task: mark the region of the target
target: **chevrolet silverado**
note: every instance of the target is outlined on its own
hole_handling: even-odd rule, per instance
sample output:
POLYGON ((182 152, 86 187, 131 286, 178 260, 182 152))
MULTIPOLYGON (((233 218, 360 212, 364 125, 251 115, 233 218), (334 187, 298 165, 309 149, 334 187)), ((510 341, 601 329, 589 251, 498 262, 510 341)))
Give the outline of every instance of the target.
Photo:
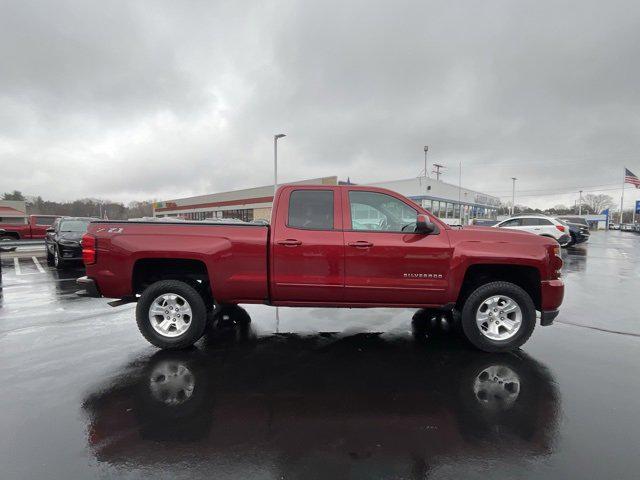
POLYGON ((541 326, 552 324, 563 298, 564 288, 560 273, 562 262, 559 245, 555 240, 527 233, 484 227, 450 227, 409 199, 386 189, 363 186, 281 186, 275 194, 270 225, 202 222, 138 222, 92 221, 82 241, 87 276, 78 279, 84 295, 119 299, 114 305, 137 301, 136 318, 140 332, 152 345, 171 350, 191 346, 203 336, 209 314, 221 306, 248 303, 264 303, 276 306, 425 308, 450 312, 466 338, 479 349, 487 351, 507 351, 520 347, 531 335, 539 317, 541 326))

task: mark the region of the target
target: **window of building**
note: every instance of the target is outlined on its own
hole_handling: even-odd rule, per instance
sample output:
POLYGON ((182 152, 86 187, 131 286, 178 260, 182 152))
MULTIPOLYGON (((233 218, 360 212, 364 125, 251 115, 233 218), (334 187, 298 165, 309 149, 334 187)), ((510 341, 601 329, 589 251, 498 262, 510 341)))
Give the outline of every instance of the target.
POLYGON ((357 230, 382 231, 392 231, 396 232, 409 231, 414 231, 417 213, 416 210, 403 202, 389 195, 374 192, 356 191, 351 191, 349 194, 352 229, 357 230))
POLYGON ((446 218, 453 218, 453 207, 454 207, 453 203, 451 203, 447 202, 446 207, 446 218))
POLYGON ((235 209, 231 210, 222 210, 222 218, 231 218, 241 220, 247 222, 253 221, 253 209, 235 209))
POLYGON ((25 222, 24 218, 18 217, 0 217, 0 223, 13 224, 19 225, 20 224, 25 224, 25 222))
POLYGON ((289 210, 288 227, 321 230, 330 230, 334 228, 334 194, 332 190, 296 190, 291 193, 289 201, 289 210))

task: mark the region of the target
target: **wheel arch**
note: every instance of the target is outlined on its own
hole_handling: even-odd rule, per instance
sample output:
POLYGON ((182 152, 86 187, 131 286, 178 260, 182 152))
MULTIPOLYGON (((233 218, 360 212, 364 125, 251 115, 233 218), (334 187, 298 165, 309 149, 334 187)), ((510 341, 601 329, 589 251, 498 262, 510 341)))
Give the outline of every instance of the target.
POLYGON ((195 288, 203 297, 206 303, 211 303, 213 300, 213 289, 210 283, 209 273, 205 262, 199 259, 171 258, 141 258, 136 260, 132 269, 131 284, 133 294, 140 294, 148 286, 158 281, 165 280, 177 280, 185 282, 195 288))
POLYGON ((20 236, 19 232, 11 231, 5 231, 0 234, 0 238, 4 237, 8 237, 12 238, 16 240, 20 240, 20 236))
POLYGON ((535 267, 529 265, 509 264, 475 264, 468 267, 465 273, 461 287, 456 302, 456 308, 460 311, 466 299, 472 292, 480 286, 493 281, 504 281, 512 283, 521 287, 530 295, 537 310, 541 310, 541 278, 540 271, 535 267))

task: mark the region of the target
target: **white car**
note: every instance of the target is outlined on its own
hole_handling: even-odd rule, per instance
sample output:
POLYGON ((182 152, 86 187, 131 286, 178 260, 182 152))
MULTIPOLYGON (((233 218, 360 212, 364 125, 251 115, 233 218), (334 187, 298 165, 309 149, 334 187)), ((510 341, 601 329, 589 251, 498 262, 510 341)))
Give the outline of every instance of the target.
POLYGON ((554 238, 561 246, 565 246, 569 244, 571 240, 569 228, 565 225, 553 218, 542 215, 522 215, 509 218, 493 226, 496 228, 506 228, 533 233, 539 235, 554 238))

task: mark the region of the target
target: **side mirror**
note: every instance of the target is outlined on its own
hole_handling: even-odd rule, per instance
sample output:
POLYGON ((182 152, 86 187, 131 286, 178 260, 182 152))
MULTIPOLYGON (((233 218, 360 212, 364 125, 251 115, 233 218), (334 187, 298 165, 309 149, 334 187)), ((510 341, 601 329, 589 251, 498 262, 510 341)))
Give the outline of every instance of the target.
POLYGON ((55 233, 55 228, 50 227, 46 229, 46 232, 49 233, 55 233))
POLYGON ((435 223, 430 222, 427 216, 423 214, 418 214, 416 221, 416 228, 414 232, 424 234, 429 234, 433 233, 436 229, 435 223))

